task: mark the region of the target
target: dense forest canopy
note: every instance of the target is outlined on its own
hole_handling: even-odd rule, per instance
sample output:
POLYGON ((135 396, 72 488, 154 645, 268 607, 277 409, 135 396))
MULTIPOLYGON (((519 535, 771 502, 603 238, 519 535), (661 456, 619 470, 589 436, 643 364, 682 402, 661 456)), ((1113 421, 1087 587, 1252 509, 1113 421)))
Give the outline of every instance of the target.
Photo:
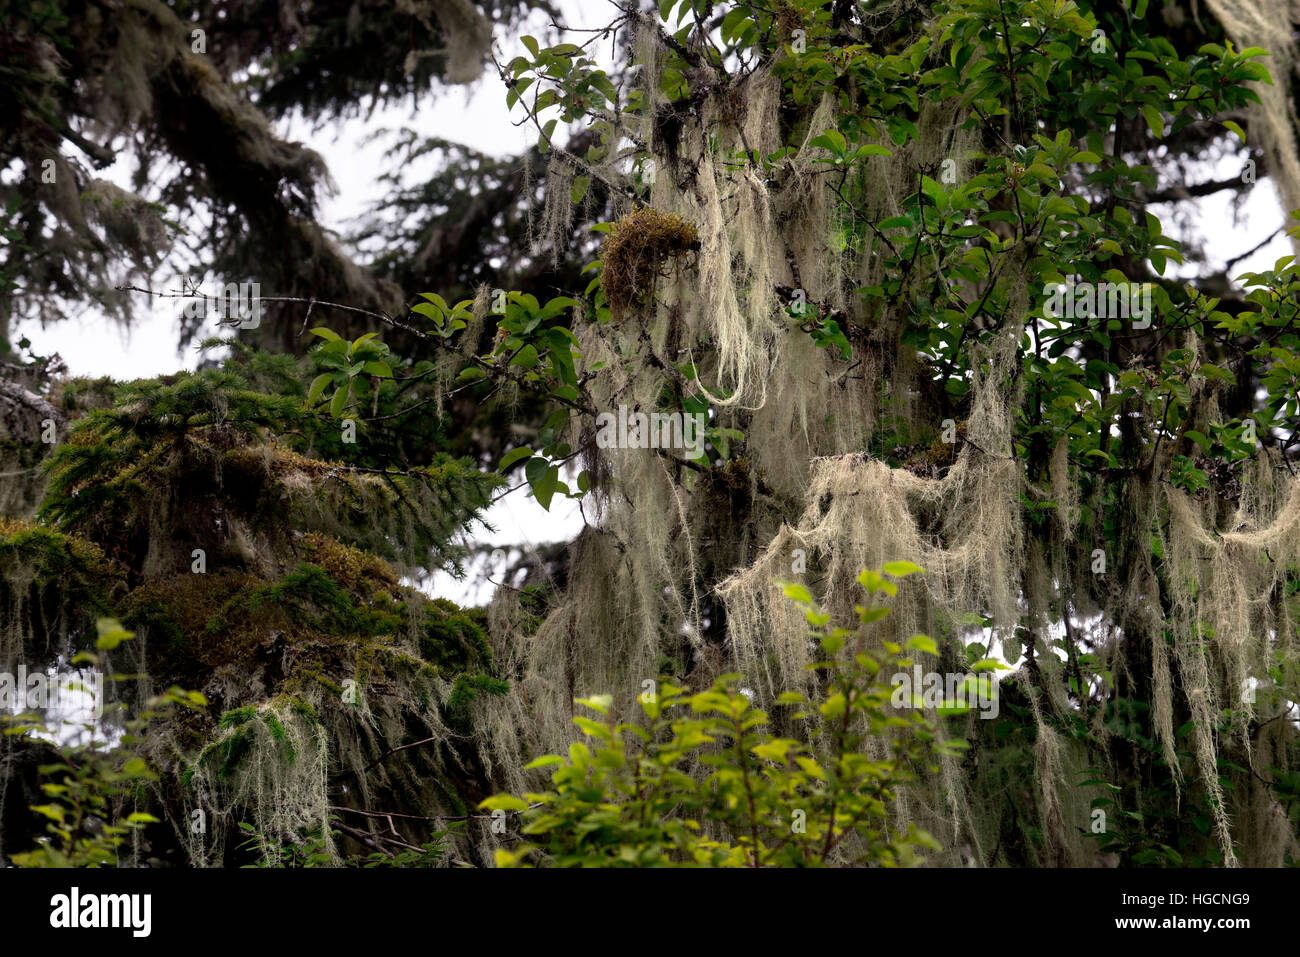
MULTIPOLYGON (((1191 205, 1272 185, 1285 211, 1300 207, 1294 24, 1284 3, 1045 0, 689 0, 612 4, 598 29, 570 30, 550 5, 447 0, 334 3, 9 2, 1 8, 0 331, 92 306, 125 322, 149 307, 165 270, 257 283, 256 322, 237 310, 198 370, 131 382, 80 378, 24 338, 0 347, 0 674, 50 673, 99 691, 89 735, 71 733, 66 702, 20 701, 0 753, 0 856, 16 865, 661 865, 1288 866, 1300 861, 1300 463, 1300 350, 1293 255, 1244 273, 1236 265, 1300 225, 1200 236, 1191 205), (475 80, 493 85, 537 146, 504 160, 406 130, 374 176, 388 191, 352 233, 335 238, 318 220, 327 159, 275 132, 287 115, 328 123, 475 80), (432 572, 480 575, 471 540, 494 501, 521 487, 544 509, 576 499, 583 522, 563 548, 530 551, 504 571, 487 606, 463 607, 434 592, 432 572), (132 190, 94 175, 122 150, 139 160, 132 190), (439 172, 416 186, 401 171, 432 156, 439 172)), ((206 305, 209 289, 170 293, 206 305)), ((188 309, 177 339, 198 335, 188 309)))

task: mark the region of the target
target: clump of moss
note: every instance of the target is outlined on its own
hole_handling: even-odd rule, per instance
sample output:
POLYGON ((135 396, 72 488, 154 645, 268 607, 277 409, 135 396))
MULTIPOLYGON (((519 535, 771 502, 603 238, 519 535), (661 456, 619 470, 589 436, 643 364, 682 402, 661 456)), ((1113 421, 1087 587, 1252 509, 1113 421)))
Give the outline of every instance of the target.
POLYGON ((264 720, 274 739, 282 741, 287 738, 287 732, 281 721, 271 712, 267 712, 264 716, 264 720))
POLYGON ((954 463, 958 450, 966 440, 967 430, 966 419, 956 422, 956 439, 952 442, 944 442, 942 433, 933 440, 930 445, 907 460, 904 467, 918 476, 926 478, 941 478, 954 463))
POLYGON ((247 610, 255 613, 267 606, 289 609, 315 619, 319 627, 330 634, 340 635, 373 633, 377 624, 362 614, 353 598, 320 567, 306 562, 300 562, 298 566, 278 581, 255 591, 247 600, 247 610))
POLYGON ((649 207, 642 207, 630 213, 612 226, 604 245, 602 284, 613 320, 618 320, 635 304, 647 301, 668 260, 677 260, 700 246, 697 228, 678 215, 665 213, 649 207))
POLYGON ((112 614, 112 599, 124 585, 122 572, 97 546, 77 536, 62 533, 32 522, 0 517, 0 615, 7 624, 9 633, 20 637, 21 646, 0 647, 0 665, 9 654, 25 658, 58 647, 62 649, 69 638, 79 649, 96 638, 94 623, 97 616, 112 614))
POLYGON ((349 591, 372 601, 381 595, 391 597, 400 585, 398 577, 389 565, 378 557, 325 535, 313 532, 303 536, 299 544, 299 553, 304 560, 322 568, 331 578, 349 591))
POLYGON ((707 469, 702 473, 700 489, 708 510, 706 514, 739 517, 747 516, 752 505, 752 495, 750 465, 748 459, 739 457, 728 461, 725 465, 707 469))
POLYGON ((774 6, 777 16, 777 32, 780 39, 788 42, 795 30, 806 27, 802 12, 789 0, 776 0, 774 6))
POLYGON ((59 406, 67 415, 74 416, 95 409, 111 407, 119 384, 110 377, 91 378, 87 377, 77 377, 62 382, 58 387, 59 406))
POLYGON ((201 687, 216 668, 229 665, 252 668, 259 649, 275 626, 288 627, 288 620, 272 621, 269 616, 231 615, 230 609, 242 605, 265 583, 261 578, 241 572, 203 574, 184 574, 149 583, 134 591, 126 602, 124 621, 135 630, 147 629, 148 670, 151 674, 186 687, 201 687))
POLYGON ((407 626, 403 603, 387 600, 381 604, 362 601, 317 565, 303 562, 275 581, 245 572, 185 574, 147 583, 134 591, 126 602, 126 621, 134 627, 146 627, 152 639, 147 643, 150 673, 186 687, 204 687, 217 669, 232 665, 251 674, 262 673, 276 683, 319 672, 343 673, 344 663, 369 657, 374 640, 389 641, 407 626))

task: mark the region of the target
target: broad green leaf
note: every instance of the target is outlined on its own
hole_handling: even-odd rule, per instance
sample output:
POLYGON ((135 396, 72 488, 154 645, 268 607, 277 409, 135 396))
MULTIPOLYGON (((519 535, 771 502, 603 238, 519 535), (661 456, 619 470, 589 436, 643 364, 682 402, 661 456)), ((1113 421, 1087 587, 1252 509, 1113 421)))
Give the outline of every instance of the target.
POLYGON ((548 510, 559 481, 559 471, 557 467, 552 466, 536 481, 531 483, 534 496, 543 509, 548 510))
POLYGON ((504 472, 515 463, 533 454, 533 450, 528 447, 522 446, 510 450, 503 456, 498 466, 498 471, 504 472))
POLYGON ((310 385, 306 399, 306 404, 309 408, 315 406, 320 399, 325 389, 334 379, 333 373, 324 373, 315 377, 310 385))
POLYGON ((348 402, 348 398, 351 392, 351 383, 348 384, 336 390, 330 404, 330 412, 333 418, 341 418, 348 402))
POLYGON ((544 476, 550 464, 545 457, 535 456, 526 463, 525 468, 525 478, 530 484, 534 484, 544 476))
POLYGON ((837 130, 832 129, 826 131, 809 142, 809 147, 816 147, 825 149, 837 155, 843 155, 847 149, 847 142, 843 134, 837 130))
POLYGON ((1163 118, 1159 110, 1153 104, 1143 104, 1141 111, 1153 135, 1158 139, 1162 138, 1164 134, 1164 123, 1163 118))

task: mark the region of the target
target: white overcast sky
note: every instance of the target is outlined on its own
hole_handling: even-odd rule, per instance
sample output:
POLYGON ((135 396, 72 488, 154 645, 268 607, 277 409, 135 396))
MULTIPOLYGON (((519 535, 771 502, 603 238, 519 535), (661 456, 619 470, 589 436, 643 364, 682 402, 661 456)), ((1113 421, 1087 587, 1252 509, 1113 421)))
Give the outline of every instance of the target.
MULTIPOLYGON (((377 112, 371 117, 338 123, 313 132, 303 121, 279 124, 283 136, 307 143, 324 156, 339 190, 322 203, 320 221, 337 231, 382 193, 374 179, 386 142, 362 142, 377 128, 411 128, 422 134, 450 139, 497 156, 515 155, 535 139, 535 134, 512 124, 499 80, 487 73, 474 87, 449 87, 413 113, 409 105, 377 112)), ((161 306, 128 329, 118 328, 93 311, 44 328, 32 322, 18 324, 13 339, 26 335, 38 355, 61 354, 72 374, 130 379, 195 367, 196 353, 177 350, 177 326, 170 307, 161 306)), ((1260 182, 1234 219, 1227 192, 1201 199, 1193 216, 1193 228, 1210 238, 1209 251, 1219 264, 1252 248, 1282 223, 1281 208, 1270 182, 1260 182)), ((478 541, 499 544, 533 545, 570 538, 581 522, 575 502, 556 499, 548 515, 522 489, 498 501, 487 516, 498 531, 477 536, 478 541)), ((608 22, 612 6, 601 0, 564 0, 560 5, 572 27, 593 27, 608 22)), ((458 583, 441 574, 432 585, 436 593, 461 601, 486 601, 491 586, 479 576, 458 583)), ((1286 236, 1278 236, 1267 246, 1235 267, 1235 274, 1270 267, 1277 258, 1292 251, 1286 236)), ((497 35, 498 52, 507 60, 523 50, 518 38, 539 28, 526 27, 497 35)), ((99 174, 129 188, 131 170, 124 159, 99 174)), ((171 287, 175 282, 160 273, 154 283, 171 287)), ((1205 171, 1205 177, 1233 174, 1220 168, 1205 171)), ((600 56, 609 57, 609 42, 601 41, 600 56)), ((1165 222, 1166 232, 1174 232, 1171 222, 1165 222)))

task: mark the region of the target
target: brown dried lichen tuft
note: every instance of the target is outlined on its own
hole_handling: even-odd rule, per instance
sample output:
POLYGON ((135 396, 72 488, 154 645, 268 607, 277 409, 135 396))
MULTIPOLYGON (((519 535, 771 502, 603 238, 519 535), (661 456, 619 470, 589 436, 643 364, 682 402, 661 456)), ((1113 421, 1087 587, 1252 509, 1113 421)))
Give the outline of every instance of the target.
POLYGON ((774 6, 777 16, 777 34, 783 40, 789 40, 796 29, 804 28, 805 21, 802 12, 789 0, 776 0, 774 6))
POLYGON ((649 297, 668 259, 678 260, 687 253, 699 249, 698 229, 679 215, 665 213, 650 207, 641 207, 614 224, 605 242, 602 282, 613 319, 618 320, 636 303, 644 303, 649 297))

